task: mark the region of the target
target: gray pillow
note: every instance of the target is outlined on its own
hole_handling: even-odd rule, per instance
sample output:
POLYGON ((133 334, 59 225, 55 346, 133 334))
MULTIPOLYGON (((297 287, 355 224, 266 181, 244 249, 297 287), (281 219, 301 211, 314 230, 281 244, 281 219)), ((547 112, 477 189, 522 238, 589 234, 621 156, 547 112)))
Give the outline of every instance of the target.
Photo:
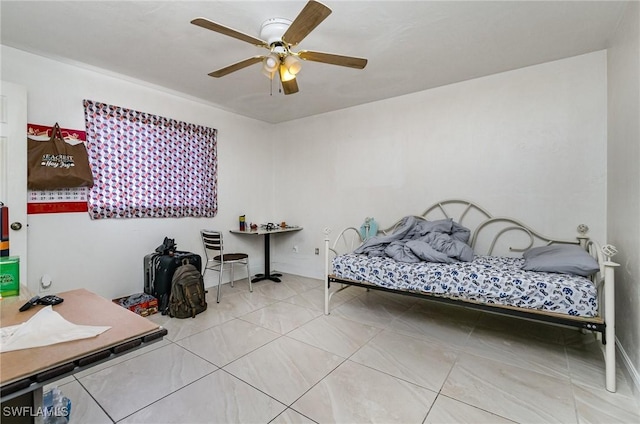
POLYGON ((580 246, 574 245, 553 244, 553 245, 538 247, 527 250, 523 255, 525 262, 523 269, 530 271, 538 271, 573 274, 587 277, 600 270, 600 268, 596 260, 580 246))

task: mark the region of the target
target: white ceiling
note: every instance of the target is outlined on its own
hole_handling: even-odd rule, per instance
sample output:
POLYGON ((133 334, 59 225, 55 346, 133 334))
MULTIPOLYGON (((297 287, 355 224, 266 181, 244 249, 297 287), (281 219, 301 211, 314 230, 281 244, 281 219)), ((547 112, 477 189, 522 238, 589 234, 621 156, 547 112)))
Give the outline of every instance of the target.
POLYGON ((368 58, 369 62, 364 71, 314 62, 305 62, 298 77, 299 93, 285 96, 262 74, 259 63, 218 79, 207 76, 210 72, 267 50, 190 24, 192 18, 203 17, 259 38, 260 23, 274 17, 294 19, 307 1, 1 1, 1 44, 73 63, 83 63, 171 89, 202 100, 229 111, 271 123, 287 121, 540 63, 605 49, 626 6, 626 2, 608 1, 495 1, 322 1, 334 12, 295 48, 368 58))

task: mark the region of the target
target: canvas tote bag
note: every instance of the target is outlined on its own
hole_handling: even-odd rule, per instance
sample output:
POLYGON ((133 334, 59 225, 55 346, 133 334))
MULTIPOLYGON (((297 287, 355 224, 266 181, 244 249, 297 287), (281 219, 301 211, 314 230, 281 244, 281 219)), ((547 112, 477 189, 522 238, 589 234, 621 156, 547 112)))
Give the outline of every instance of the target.
POLYGON ((27 187, 32 190, 48 190, 77 187, 93 187, 93 177, 88 160, 88 155, 84 143, 72 145, 64 141, 59 125, 56 123, 52 130, 50 140, 40 141, 29 138, 27 140, 28 148, 28 174, 27 187))

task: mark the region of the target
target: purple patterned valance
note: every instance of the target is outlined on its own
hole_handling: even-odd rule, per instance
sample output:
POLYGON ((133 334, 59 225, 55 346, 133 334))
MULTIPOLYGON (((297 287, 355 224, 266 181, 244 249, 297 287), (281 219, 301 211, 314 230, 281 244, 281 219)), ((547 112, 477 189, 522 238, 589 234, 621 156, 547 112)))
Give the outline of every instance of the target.
POLYGON ((157 217, 214 217, 217 212, 217 130, 129 109, 84 99, 84 105, 88 154, 94 177, 94 185, 88 194, 89 212, 91 219, 157 217))

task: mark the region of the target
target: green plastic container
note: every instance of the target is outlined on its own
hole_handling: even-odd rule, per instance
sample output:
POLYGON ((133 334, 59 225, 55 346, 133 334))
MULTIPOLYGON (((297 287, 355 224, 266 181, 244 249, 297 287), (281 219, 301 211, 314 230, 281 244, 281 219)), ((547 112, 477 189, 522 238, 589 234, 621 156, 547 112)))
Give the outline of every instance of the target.
POLYGON ((0 257, 0 296, 3 297, 18 296, 20 288, 19 269, 19 257, 16 256, 12 257, 0 257))

